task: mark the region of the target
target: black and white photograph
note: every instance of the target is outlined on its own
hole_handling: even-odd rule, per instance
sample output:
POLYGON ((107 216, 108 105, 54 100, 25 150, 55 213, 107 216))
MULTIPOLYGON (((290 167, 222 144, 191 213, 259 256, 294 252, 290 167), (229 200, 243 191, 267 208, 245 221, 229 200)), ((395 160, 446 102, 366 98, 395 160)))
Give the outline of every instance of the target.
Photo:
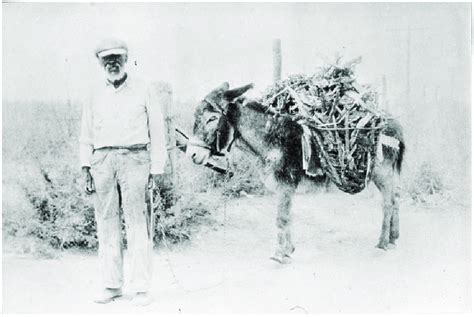
POLYGON ((468 2, 178 2, 5 2, 2 8, 2 313, 257 314, 269 313, 308 314, 472 313, 472 223, 471 136, 472 4, 468 2))

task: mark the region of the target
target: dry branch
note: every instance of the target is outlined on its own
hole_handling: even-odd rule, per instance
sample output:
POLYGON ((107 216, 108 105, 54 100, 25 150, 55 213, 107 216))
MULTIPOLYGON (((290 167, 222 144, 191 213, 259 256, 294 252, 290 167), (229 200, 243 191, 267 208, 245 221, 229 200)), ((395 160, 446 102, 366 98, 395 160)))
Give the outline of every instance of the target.
POLYGON ((364 188, 372 170, 376 150, 376 146, 380 130, 384 128, 388 115, 381 110, 377 108, 377 95, 370 87, 358 84, 354 75, 354 67, 359 60, 355 60, 342 66, 337 63, 324 66, 313 76, 298 75, 279 81, 267 89, 261 101, 267 108, 267 112, 283 116, 289 116, 295 121, 310 128, 313 140, 316 145, 321 162, 326 173, 340 189, 350 193, 356 193, 364 188))

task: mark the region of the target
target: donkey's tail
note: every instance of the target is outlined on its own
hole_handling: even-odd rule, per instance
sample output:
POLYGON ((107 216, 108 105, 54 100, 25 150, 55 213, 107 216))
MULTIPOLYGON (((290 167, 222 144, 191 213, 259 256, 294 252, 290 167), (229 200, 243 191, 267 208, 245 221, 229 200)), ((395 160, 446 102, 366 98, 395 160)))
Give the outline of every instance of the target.
POLYGON ((383 148, 384 156, 392 160, 393 162, 393 166, 398 173, 400 174, 402 167, 402 163, 404 158, 405 150, 405 145, 402 128, 398 121, 392 119, 387 121, 387 126, 383 129, 382 134, 397 140, 399 144, 390 146, 384 146, 383 148))
POLYGON ((400 140, 398 153, 396 160, 395 166, 396 170, 398 173, 399 175, 401 172, 403 159, 404 159, 405 148, 405 144, 403 140, 404 139, 400 140))

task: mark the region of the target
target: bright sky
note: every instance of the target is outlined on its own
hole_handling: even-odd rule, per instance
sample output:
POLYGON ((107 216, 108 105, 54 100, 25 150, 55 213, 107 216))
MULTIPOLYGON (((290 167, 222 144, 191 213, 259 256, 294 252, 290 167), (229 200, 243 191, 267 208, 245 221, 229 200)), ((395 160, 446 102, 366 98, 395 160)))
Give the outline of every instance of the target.
POLYGON ((3 100, 13 100, 81 98, 89 85, 101 76, 93 52, 95 46, 103 37, 114 36, 122 38, 130 44, 130 61, 137 61, 137 66, 131 67, 131 73, 141 73, 141 77, 166 80, 173 85, 176 99, 194 101, 225 80, 236 86, 253 81, 257 86, 256 92, 263 90, 272 80, 272 38, 282 38, 283 56, 283 75, 295 73, 311 73, 321 61, 320 56, 332 56, 339 51, 350 57, 363 56, 363 62, 359 69, 361 78, 367 81, 377 81, 383 73, 391 84, 388 94, 395 100, 405 93, 408 27, 424 29, 411 31, 411 53, 412 81, 421 73, 425 77, 438 80, 432 86, 440 85, 456 68, 463 67, 465 47, 469 42, 470 3, 459 4, 355 3, 300 3, 296 4, 280 3, 189 3, 185 4, 163 3, 132 4, 122 3, 115 4, 3 3, 3 100))

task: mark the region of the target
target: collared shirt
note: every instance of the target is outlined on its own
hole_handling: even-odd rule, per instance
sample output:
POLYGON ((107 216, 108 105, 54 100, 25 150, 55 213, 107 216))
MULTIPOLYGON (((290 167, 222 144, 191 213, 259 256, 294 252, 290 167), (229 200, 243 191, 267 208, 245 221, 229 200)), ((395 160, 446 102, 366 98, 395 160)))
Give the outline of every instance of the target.
POLYGON ((172 93, 169 85, 162 82, 155 85, 146 85, 143 81, 133 80, 129 77, 123 84, 116 89, 111 83, 107 82, 93 92, 89 102, 85 103, 83 108, 80 140, 80 156, 81 166, 91 166, 92 153, 96 149, 107 147, 128 147, 149 144, 151 163, 150 174, 163 174, 167 158, 167 154, 165 134, 165 124, 162 112, 164 105, 171 102, 172 93))

